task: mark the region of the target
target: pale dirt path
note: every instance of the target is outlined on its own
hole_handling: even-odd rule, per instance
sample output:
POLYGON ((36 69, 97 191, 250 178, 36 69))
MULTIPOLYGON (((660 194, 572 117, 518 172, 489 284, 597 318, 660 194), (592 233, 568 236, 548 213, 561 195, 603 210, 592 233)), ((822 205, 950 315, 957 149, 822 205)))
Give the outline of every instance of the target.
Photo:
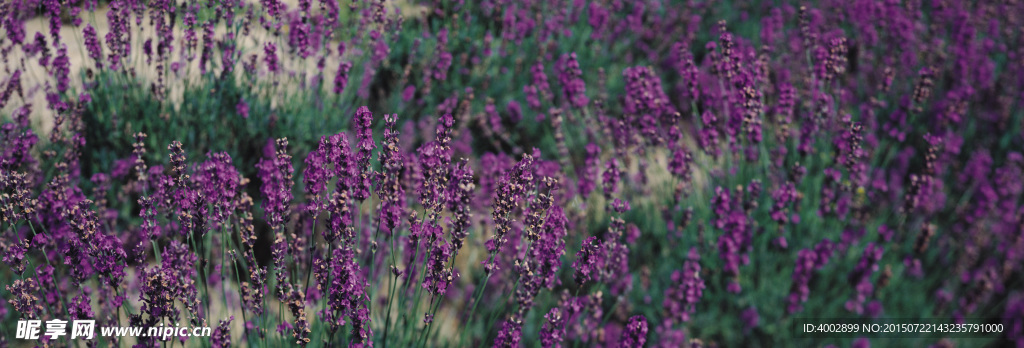
MULTIPOLYGON (((282 30, 282 36, 275 38, 254 19, 250 29, 250 35, 237 41, 237 49, 241 51, 243 59, 253 54, 258 55, 259 76, 266 77, 268 72, 263 67, 263 43, 271 40, 276 43, 278 55, 285 72, 277 78, 282 87, 268 95, 276 100, 287 98, 287 93, 298 93, 300 89, 293 86, 308 86, 317 74, 316 55, 303 60, 288 56, 287 25, 282 30)), ((23 51, 19 47, 14 49, 0 68, 0 83, 7 81, 10 77, 3 71, 23 69, 21 77, 25 100, 21 100, 15 94, 0 112, 0 119, 8 119, 12 112, 26 103, 32 104, 31 117, 34 129, 41 134, 48 134, 52 126, 52 113, 46 106, 44 86, 48 83, 55 88, 57 82, 38 62, 39 55, 25 60, 23 51)), ((61 42, 66 45, 70 64, 71 80, 69 91, 81 92, 83 83, 80 77, 86 67, 95 69, 95 63, 85 50, 83 30, 88 23, 95 28, 105 56, 109 52, 104 37, 110 30, 106 16, 110 9, 103 7, 92 13, 82 12, 82 26, 74 27, 69 23, 63 23, 61 30, 61 42)), ((199 52, 195 53, 196 57, 188 65, 181 53, 184 30, 179 24, 174 33, 175 45, 170 62, 180 62, 181 68, 167 80, 168 97, 176 105, 180 105, 184 85, 199 81, 199 52)), ((141 49, 145 40, 155 36, 147 16, 140 30, 132 16, 131 55, 123 64, 136 72, 137 77, 148 83, 156 81, 156 64, 147 65, 141 49)), ((359 49, 349 49, 343 57, 338 57, 335 51, 337 41, 328 44, 334 54, 327 58, 324 71, 324 91, 330 91, 340 62, 362 53, 359 49)), ((40 32, 47 38, 52 60, 57 54, 50 41, 48 20, 44 17, 36 17, 25 21, 26 41, 32 40, 36 32, 40 32)), ((411 4, 406 0, 387 0, 389 6, 398 6, 407 20, 426 11, 424 7, 411 4)), ((225 26, 217 26, 215 30, 215 37, 220 40, 226 32, 225 26)), ((211 61, 220 66, 220 50, 216 48, 211 61)), ((198 51, 202 49, 202 28, 197 29, 198 51)), ((297 8, 297 0, 283 0, 291 8, 297 8)), ((354 68, 350 71, 350 77, 362 73, 362 69, 354 68)), ((236 78, 242 69, 240 61, 236 66, 236 78)), ((340 1, 344 7, 348 2, 340 1)))

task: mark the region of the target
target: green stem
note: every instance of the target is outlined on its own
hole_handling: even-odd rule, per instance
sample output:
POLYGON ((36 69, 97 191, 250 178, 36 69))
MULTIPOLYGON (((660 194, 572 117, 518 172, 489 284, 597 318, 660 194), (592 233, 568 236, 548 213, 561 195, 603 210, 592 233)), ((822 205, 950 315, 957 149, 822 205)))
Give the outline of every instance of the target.
MULTIPOLYGON (((468 325, 472 320, 476 312, 476 309, 480 301, 491 276, 489 271, 483 280, 482 284, 478 286, 479 289, 475 297, 469 313, 469 317, 467 319, 464 324, 468 325)), ((466 329, 465 328, 460 336, 459 347, 465 346, 464 343, 466 333, 470 330, 466 329)), ((493 254, 490 258, 489 262, 493 261, 493 254)))

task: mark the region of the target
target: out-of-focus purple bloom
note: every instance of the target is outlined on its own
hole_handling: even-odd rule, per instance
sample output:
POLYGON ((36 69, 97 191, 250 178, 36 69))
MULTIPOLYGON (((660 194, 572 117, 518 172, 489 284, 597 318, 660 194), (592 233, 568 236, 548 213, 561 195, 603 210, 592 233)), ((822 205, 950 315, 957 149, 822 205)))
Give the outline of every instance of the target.
POLYGON ((268 70, 272 73, 278 72, 280 68, 280 64, 279 59, 277 55, 277 47, 275 43, 271 42, 266 42, 264 46, 264 60, 267 65, 268 70))
POLYGON ((747 253, 751 247, 752 232, 751 222, 743 206, 742 186, 738 188, 735 197, 730 198, 730 191, 717 186, 712 201, 715 218, 712 222, 716 228, 720 228, 723 232, 718 239, 718 246, 720 257, 724 262, 723 269, 726 275, 730 277, 728 288, 730 292, 739 293, 741 288, 738 282, 739 272, 739 267, 748 263, 749 259, 747 253))
POLYGON ((824 216, 838 216, 841 218, 845 215, 846 211, 843 207, 842 201, 849 198, 839 195, 842 194, 840 187, 842 179, 842 175, 839 170, 832 168, 828 168, 824 170, 824 181, 821 188, 821 197, 819 205, 819 215, 824 216))
POLYGON ((509 116, 509 121, 514 124, 519 123, 522 119, 522 110, 520 104, 514 100, 510 100, 507 105, 507 109, 509 116))
POLYGON ((402 94, 402 98, 403 102, 409 102, 415 96, 416 90, 416 86, 411 84, 404 88, 402 94))
POLYGON ((339 64, 338 69, 336 75, 334 79, 333 92, 336 94, 341 94, 347 86, 349 78, 349 73, 352 67, 351 63, 347 61, 344 61, 339 64))
POLYGON ((531 79, 531 84, 524 87, 524 92, 527 96, 527 103, 530 108, 536 110, 540 110, 542 101, 550 100, 551 96, 551 90, 545 70, 545 67, 542 61, 539 61, 530 67, 531 79))
POLYGON ((627 68, 623 71, 623 75, 626 85, 626 93, 624 101, 624 111, 635 116, 648 115, 659 118, 664 114, 675 112, 671 109, 671 104, 661 85, 661 80, 652 68, 644 66, 638 66, 627 68))
POLYGON ((21 70, 15 70, 5 82, 6 82, 4 89, 0 93, 0 108, 3 108, 10 99, 13 94, 16 93, 20 96, 23 96, 23 93, 21 83, 21 70))
POLYGON ((84 42, 89 56, 94 60, 96 68, 99 69, 103 69, 103 54, 101 45, 97 36, 97 33, 91 24, 87 24, 83 31, 84 42))
POLYGON ((702 126, 699 132, 698 143, 703 152, 712 156, 716 157, 720 154, 719 139, 718 120, 710 110, 705 110, 701 116, 702 126))
POLYGON ((431 79, 435 81, 444 81, 447 79, 447 75, 453 61, 453 55, 447 50, 448 38, 448 32, 447 28, 442 28, 437 34, 437 45, 435 51, 435 55, 432 62, 429 66, 429 72, 424 75, 425 82, 430 83, 431 79))
POLYGON ((632 275, 629 271, 629 248, 623 242, 623 235, 626 229, 625 222, 620 216, 631 209, 628 202, 616 198, 611 204, 611 211, 615 213, 611 218, 604 246, 606 253, 603 270, 602 279, 607 280, 611 295, 618 296, 627 293, 632 289, 632 275))
POLYGON ((596 188, 596 183, 598 174, 600 158, 599 158, 601 149, 596 143, 589 143, 586 147, 586 158, 578 180, 578 193, 584 198, 588 197, 591 192, 596 188))
POLYGON ((797 256, 796 265, 792 277, 793 282, 791 288, 790 293, 787 299, 788 303, 787 310, 790 314, 796 313, 802 310, 802 304, 807 301, 810 293, 809 283, 814 271, 822 268, 828 261, 832 253, 833 243, 828 239, 824 239, 812 249, 804 249, 799 251, 797 256))
POLYGON ((696 309, 696 305, 701 299, 705 285, 704 281, 701 276, 700 256, 697 248, 691 248, 687 255, 687 261, 685 261, 682 270, 674 271, 671 277, 672 284, 665 292, 665 298, 663 305, 667 312, 667 317, 677 323, 688 322, 696 309))
POLYGON ((577 109, 582 109, 589 103, 589 99, 586 95, 586 87, 575 52, 568 55, 563 55, 560 60, 560 66, 559 81, 562 86, 563 95, 567 103, 577 109))
POLYGON ((751 306, 745 310, 741 314, 741 318, 744 323, 745 328, 754 328, 759 326, 760 318, 756 307, 751 306))
POLYGON ((66 45, 62 44, 57 51, 57 55, 53 61, 52 69, 52 73, 57 82, 57 90, 61 93, 66 92, 70 85, 70 62, 67 53, 67 49, 66 45))
POLYGON ((605 199, 611 202, 613 196, 618 190, 618 185, 621 178, 621 170, 617 159, 613 157, 606 162, 606 167, 602 175, 602 186, 605 199))
POLYGON ((248 119, 250 114, 250 108, 248 104, 245 100, 240 98, 237 104, 236 105, 236 112, 240 115, 241 115, 243 119, 248 119))
POLYGON ((682 78, 686 86, 686 95, 690 101, 695 102, 700 99, 700 93, 698 77, 698 68, 694 62, 693 55, 686 43, 678 42, 673 45, 673 51, 678 55, 676 63, 674 66, 676 70, 682 78))
POLYGON ((846 302, 845 308, 850 311, 859 314, 863 313, 863 306, 869 296, 873 294, 874 287, 871 281, 871 276, 878 268, 878 263, 881 259, 884 248, 874 243, 869 243, 865 249, 860 260, 854 269, 848 276, 850 283, 854 288, 855 292, 851 299, 846 302))
POLYGON ((642 315, 637 315, 630 318, 619 342, 619 347, 643 347, 646 342, 646 338, 648 331, 648 326, 646 318, 642 315))
POLYGON ((1006 337, 1010 340, 1017 343, 1017 347, 1024 346, 1024 297, 1019 293, 1010 297, 1003 316, 1006 329, 1006 337))
POLYGON ((659 338, 658 342, 653 344, 654 347, 663 348, 685 347, 696 348, 702 347, 702 345, 696 344, 693 341, 700 342, 699 340, 691 340, 690 344, 687 344, 686 335, 685 331, 682 329, 675 329, 672 321, 666 320, 654 330, 659 338))

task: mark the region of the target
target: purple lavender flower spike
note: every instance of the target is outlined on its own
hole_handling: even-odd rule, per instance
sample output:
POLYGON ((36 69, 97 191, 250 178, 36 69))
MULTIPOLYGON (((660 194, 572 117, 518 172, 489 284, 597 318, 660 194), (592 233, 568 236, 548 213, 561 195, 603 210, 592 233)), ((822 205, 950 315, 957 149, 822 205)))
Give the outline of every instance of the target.
POLYGON ((642 315, 637 315, 630 318, 619 342, 619 347, 643 347, 646 342, 648 330, 648 326, 646 318, 642 315))
POLYGON ((576 255, 576 259, 572 265, 574 272, 573 278, 579 287, 590 281, 595 281, 599 280, 600 271, 603 267, 605 254, 600 241, 595 236, 591 236, 583 241, 581 249, 576 255))
POLYGON ((691 248, 687 255, 687 261, 685 261, 681 271, 674 271, 671 277, 672 285, 665 292, 665 298, 663 305, 667 312, 667 317, 677 323, 688 322, 696 310, 696 305, 702 297, 705 284, 701 276, 700 256, 696 248, 691 248))

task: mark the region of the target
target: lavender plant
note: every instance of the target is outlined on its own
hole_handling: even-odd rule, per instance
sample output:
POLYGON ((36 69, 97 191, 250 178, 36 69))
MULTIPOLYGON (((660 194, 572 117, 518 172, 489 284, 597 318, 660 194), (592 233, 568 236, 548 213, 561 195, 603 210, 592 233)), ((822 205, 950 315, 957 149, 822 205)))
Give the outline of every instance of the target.
POLYGON ((290 346, 761 346, 980 345, 1024 347, 1022 264, 1024 257, 1024 111, 1024 39, 1018 2, 757 2, 361 0, 90 1, 19 0, 0 3, 0 251, 1 345, 73 346, 83 343, 65 336, 23 342, 14 336, 18 320, 95 320, 100 327, 200 326, 213 328, 211 337, 97 337, 85 345, 290 346), (999 331, 971 337, 940 332, 895 340, 865 334, 809 338, 796 335, 796 325, 806 318, 853 318, 875 322, 895 318, 998 325, 999 331))

